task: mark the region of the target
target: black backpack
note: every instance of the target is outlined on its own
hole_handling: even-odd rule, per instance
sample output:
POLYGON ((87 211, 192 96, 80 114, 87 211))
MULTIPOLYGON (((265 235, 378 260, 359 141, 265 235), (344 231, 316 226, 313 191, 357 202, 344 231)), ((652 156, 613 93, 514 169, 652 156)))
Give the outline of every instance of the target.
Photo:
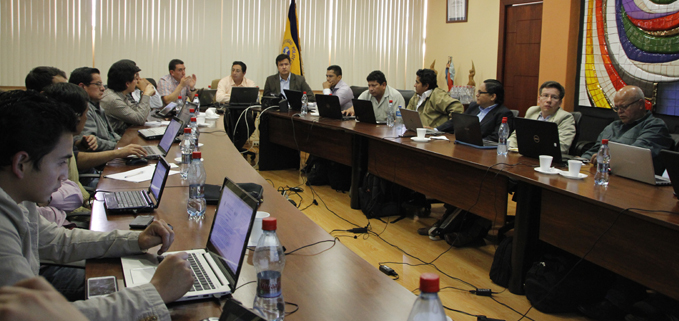
POLYGON ((491 267, 489 275, 491 280, 498 285, 507 288, 509 285, 509 280, 512 272, 511 259, 512 253, 513 237, 510 236, 505 238, 497 247, 491 267))
POLYGON ((400 216, 404 214, 401 202, 407 198, 408 190, 396 184, 389 182, 369 173, 368 172, 359 191, 359 197, 362 211, 368 219, 392 216, 400 216))

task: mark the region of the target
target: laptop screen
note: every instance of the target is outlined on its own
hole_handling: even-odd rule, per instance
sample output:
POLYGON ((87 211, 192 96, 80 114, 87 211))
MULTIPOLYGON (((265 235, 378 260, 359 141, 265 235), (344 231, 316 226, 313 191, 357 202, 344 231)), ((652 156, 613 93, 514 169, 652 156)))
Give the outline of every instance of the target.
POLYGON ((164 152, 168 152, 172 144, 181 124, 173 118, 170 123, 167 127, 165 132, 159 144, 159 146, 164 152))
POLYGON ((169 167, 165 166, 162 161, 159 161, 156 166, 156 169, 153 176, 151 181, 150 190, 156 202, 159 200, 161 191, 163 187, 163 182, 166 176, 167 170, 168 172, 169 167))

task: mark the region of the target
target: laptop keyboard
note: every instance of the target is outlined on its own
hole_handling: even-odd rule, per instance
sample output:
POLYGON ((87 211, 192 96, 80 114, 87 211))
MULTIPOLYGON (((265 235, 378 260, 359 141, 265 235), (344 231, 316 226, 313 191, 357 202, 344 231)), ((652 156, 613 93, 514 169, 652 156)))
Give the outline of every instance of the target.
POLYGON ((213 284, 205 272, 203 266, 199 264, 195 253, 189 253, 188 261, 189 261, 193 274, 194 279, 194 283, 192 289, 188 292, 215 289, 213 284))
POLYGON ((143 207, 148 205, 145 199, 142 195, 142 191, 123 191, 119 192, 115 192, 115 197, 119 207, 126 208, 130 208, 143 207))
POLYGON ((155 155, 157 154, 156 149, 151 146, 143 146, 143 148, 149 156, 150 155, 155 155))

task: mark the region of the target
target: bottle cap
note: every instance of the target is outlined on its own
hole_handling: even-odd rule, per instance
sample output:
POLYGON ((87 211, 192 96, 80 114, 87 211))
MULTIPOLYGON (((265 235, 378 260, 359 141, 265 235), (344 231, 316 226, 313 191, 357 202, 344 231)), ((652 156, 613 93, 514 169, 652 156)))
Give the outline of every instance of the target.
POLYGON ((187 128, 189 127, 185 128, 184 129, 184 133, 191 133, 191 128, 187 128))
POLYGON ((439 277, 437 274, 431 273, 422 273, 420 279, 420 291, 424 293, 435 293, 439 292, 439 277))
POLYGON ((192 159, 201 159, 202 157, 202 153, 199 151, 193 151, 192 154, 192 159))
POLYGON ((195 111, 195 109, 193 108, 191 108, 189 109, 190 113, 194 113, 195 111))
POLYGON ((393 100, 389 100, 389 103, 393 103, 393 100))
POLYGON ((211 88, 211 85, 208 85, 208 88, 211 88))
POLYGON ((192 122, 196 122, 197 120, 197 118, 195 117, 191 117, 190 120, 192 122))
POLYGON ((275 217, 267 217, 263 219, 262 220, 262 230, 269 231, 275 231, 277 228, 277 221, 275 217))
POLYGON ((305 92, 304 90, 303 94, 307 94, 306 90, 305 92))
POLYGON ((178 99, 182 99, 182 96, 178 96, 178 99))
POLYGON ((507 123, 508 120, 507 117, 503 117, 502 119, 502 123, 507 123))
POLYGON ((606 145, 608 144, 609 140, 607 139, 602 139, 602 140, 601 144, 606 145))
POLYGON ((198 94, 194 94, 194 97, 198 97, 198 94))

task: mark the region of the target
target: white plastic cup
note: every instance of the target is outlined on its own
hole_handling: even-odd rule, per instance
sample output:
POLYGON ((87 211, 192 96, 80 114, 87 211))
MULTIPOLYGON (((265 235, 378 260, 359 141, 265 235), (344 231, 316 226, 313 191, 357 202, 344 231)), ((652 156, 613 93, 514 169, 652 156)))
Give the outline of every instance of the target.
POLYGON ((543 171, 549 171, 551 167, 551 162, 552 164, 553 157, 548 155, 540 155, 539 157, 540 165, 540 169, 543 171))
POLYGON ((205 114, 206 114, 207 117, 213 117, 217 116, 216 108, 214 107, 212 107, 207 109, 205 114))
POLYGON ((426 128, 417 128, 417 138, 420 139, 425 139, 426 133, 426 128))
POLYGON ((579 174, 582 164, 583 163, 579 160, 568 160, 569 176, 573 177, 577 177, 579 174))
POLYGON ((255 246, 259 240, 262 234, 262 219, 270 216, 269 212, 257 211, 250 237, 249 244, 251 246, 255 246))

